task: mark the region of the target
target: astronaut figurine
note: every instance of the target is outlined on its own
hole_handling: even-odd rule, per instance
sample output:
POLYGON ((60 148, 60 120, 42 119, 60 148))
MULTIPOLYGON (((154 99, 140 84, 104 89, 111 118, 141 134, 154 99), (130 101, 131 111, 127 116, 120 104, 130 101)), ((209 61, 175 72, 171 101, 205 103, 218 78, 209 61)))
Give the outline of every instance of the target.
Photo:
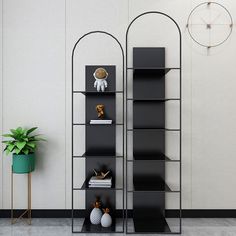
POLYGON ((107 89, 108 84, 106 80, 108 76, 108 75, 107 71, 103 68, 97 68, 94 73, 93 75, 95 79, 94 86, 94 88, 97 88, 97 91, 100 92, 100 91, 104 92, 105 90, 106 87, 107 89))

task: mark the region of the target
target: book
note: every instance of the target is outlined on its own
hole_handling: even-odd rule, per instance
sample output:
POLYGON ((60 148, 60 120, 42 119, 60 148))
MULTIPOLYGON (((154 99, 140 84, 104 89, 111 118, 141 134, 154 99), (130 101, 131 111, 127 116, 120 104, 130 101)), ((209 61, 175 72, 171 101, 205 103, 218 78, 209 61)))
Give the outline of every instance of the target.
POLYGON ((89 181, 89 185, 90 183, 97 184, 110 184, 112 181, 112 177, 108 177, 104 179, 97 179, 96 176, 92 176, 89 181))
POLYGON ((90 124, 112 124, 112 120, 90 120, 90 124))
POLYGON ((111 185, 89 185, 89 188, 111 188, 111 185))
POLYGON ((111 185, 113 183, 109 182, 111 183, 88 183, 91 185, 111 185))

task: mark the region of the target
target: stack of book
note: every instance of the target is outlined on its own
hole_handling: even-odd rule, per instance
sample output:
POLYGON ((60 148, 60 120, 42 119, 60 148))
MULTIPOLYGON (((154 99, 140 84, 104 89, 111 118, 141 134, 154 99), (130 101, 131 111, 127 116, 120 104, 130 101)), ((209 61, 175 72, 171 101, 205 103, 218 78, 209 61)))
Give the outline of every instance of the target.
POLYGON ((93 175, 89 181, 89 188, 111 188, 112 184, 112 177, 108 177, 103 179, 99 179, 95 176, 94 177, 93 175))
POLYGON ((112 120, 90 120, 90 124, 112 124, 112 120))

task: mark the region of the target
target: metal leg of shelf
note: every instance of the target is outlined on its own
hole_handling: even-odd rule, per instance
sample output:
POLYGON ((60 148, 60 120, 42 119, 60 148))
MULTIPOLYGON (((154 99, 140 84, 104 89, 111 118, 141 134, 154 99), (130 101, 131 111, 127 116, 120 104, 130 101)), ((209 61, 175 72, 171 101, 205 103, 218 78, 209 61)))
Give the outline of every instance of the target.
POLYGON ((14 180, 13 169, 11 169, 11 224, 15 224, 18 220, 22 219, 23 220, 29 225, 31 225, 31 173, 32 172, 28 173, 28 194, 27 192, 28 197, 27 210, 26 210, 18 217, 14 218, 14 180), (26 220, 22 217, 27 214, 28 212, 28 216, 26 220))

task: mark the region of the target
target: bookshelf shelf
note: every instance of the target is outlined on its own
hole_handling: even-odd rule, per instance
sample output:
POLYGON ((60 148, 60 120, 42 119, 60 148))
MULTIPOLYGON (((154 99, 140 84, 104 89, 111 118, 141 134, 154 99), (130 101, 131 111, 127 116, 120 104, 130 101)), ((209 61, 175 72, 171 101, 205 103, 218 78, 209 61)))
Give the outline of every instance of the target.
MULTIPOLYGON (((133 67, 127 67, 127 72, 132 69, 133 73, 132 78, 128 78, 129 73, 127 73, 126 88, 133 87, 132 98, 130 98, 128 89, 127 92, 126 107, 128 107, 128 103, 132 102, 133 108, 126 110, 126 120, 133 120, 126 127, 126 140, 132 139, 131 145, 126 141, 127 150, 133 149, 127 157, 127 164, 126 175, 129 175, 128 169, 132 168, 132 175, 130 180, 126 182, 128 187, 126 194, 126 201, 129 201, 127 197, 132 197, 132 213, 132 218, 134 225, 134 230, 130 229, 129 225, 126 223, 127 233, 165 233, 174 233, 169 226, 165 218, 166 206, 166 195, 171 193, 179 195, 181 200, 181 185, 170 188, 166 182, 166 162, 177 163, 177 166, 173 165, 172 168, 177 167, 181 169, 181 150, 179 155, 179 159, 172 159, 166 156, 166 143, 167 131, 170 136, 177 131, 181 137, 181 124, 177 127, 172 128, 166 127, 166 102, 173 101, 181 108, 181 92, 179 98, 165 98, 166 84, 166 80, 165 75, 171 70, 179 70, 181 73, 181 68, 165 68, 165 48, 155 47, 150 48, 140 47, 133 47, 133 67), (129 85, 129 81, 132 81, 132 85, 129 85), (131 181, 134 183, 130 186, 131 181)), ((179 229, 181 230, 181 223, 179 229)))
POLYGON ((72 125, 79 126, 117 126, 115 125, 119 126, 123 126, 125 124, 119 123, 105 124, 97 124, 83 123, 75 123, 72 125))
POLYGON ((159 74, 161 75, 166 74, 172 70, 180 70, 180 68, 176 67, 169 68, 161 67, 128 67, 127 70, 133 70, 135 74, 136 73, 145 73, 145 71, 149 71, 149 72, 151 71, 152 73, 159 74))
POLYGON ((82 93, 80 94, 95 96, 93 95, 98 96, 110 96, 110 95, 114 96, 118 93, 123 94, 123 92, 121 91, 106 91, 102 92, 92 91, 73 91, 73 93, 82 93))
POLYGON ((180 162, 180 160, 176 159, 172 159, 168 157, 163 154, 159 154, 147 155, 143 154, 145 155, 133 155, 133 160, 128 159, 127 161, 129 162, 138 161, 157 161, 174 162, 180 162))
POLYGON ((153 217, 154 218, 147 217, 149 218, 134 217, 134 222, 135 232, 138 233, 154 233, 152 234, 161 233, 167 233, 167 234, 171 233, 171 231, 167 222, 164 217, 157 218, 153 217))
POLYGON ((137 99, 133 98, 127 98, 128 101, 139 102, 144 102, 148 101, 146 102, 151 101, 160 102, 175 101, 180 101, 180 99, 178 98, 144 98, 140 99, 136 98, 137 99))
POLYGON ((105 228, 100 225, 93 225, 90 223, 90 219, 89 218, 85 218, 85 220, 83 224, 82 231, 82 233, 99 233, 97 232, 102 233, 114 233, 116 232, 115 225, 116 225, 115 222, 115 218, 113 218, 113 222, 111 227, 105 228))
POLYGON ((123 49, 119 41, 112 35, 103 31, 93 31, 84 35, 75 43, 72 54, 72 146, 72 233, 120 233, 124 232, 124 221, 125 219, 124 212, 124 137, 117 134, 117 130, 124 132, 124 54, 123 49), (74 55, 76 47, 87 35, 100 34, 110 37, 114 39, 121 51, 121 58, 123 63, 122 72, 123 72, 122 89, 116 89, 116 77, 117 69, 116 65, 103 65, 99 64, 95 65, 85 65, 85 90, 82 90, 74 88, 75 82, 78 78, 74 76, 74 72, 76 64, 74 61, 74 55), (89 217, 92 210, 92 204, 99 199, 102 208, 109 208, 113 221, 111 227, 105 228, 100 225, 93 225, 90 221, 89 217), (94 73, 97 68, 104 68, 108 74, 107 80, 108 86, 104 92, 97 92, 94 86, 94 73), (103 182, 99 182, 95 179, 91 180, 91 176, 94 176, 94 170, 105 173, 109 171, 107 178, 112 177, 108 183, 103 182), (74 209, 74 201, 78 202, 80 194, 74 194, 80 191, 85 192, 85 204, 84 209, 74 209), (77 103, 79 98, 85 99, 85 104, 83 122, 76 121, 75 117, 83 113, 77 103), (103 121, 105 124, 98 124, 98 114, 96 110, 99 104, 104 105, 105 116, 103 121), (81 155, 76 155, 73 147, 79 144, 81 149, 81 143, 84 144, 85 153, 81 155), (85 180, 81 187, 76 181, 79 171, 85 174, 85 180), (75 221, 78 216, 84 219, 82 226, 78 228, 75 221), (78 135, 79 125, 84 127, 82 135, 78 135), (122 107, 119 106, 119 113, 116 105, 118 98, 122 103, 122 107), (117 218, 121 218, 121 227, 117 228, 117 218), (84 165, 78 165, 78 159, 83 159, 84 165), (117 149, 117 140, 123 148, 119 148, 119 155, 117 149), (121 181, 119 186, 116 185, 116 177, 121 181), (81 93, 85 97, 74 96, 81 93), (117 170, 117 163, 122 166, 117 170), (84 168, 82 171, 77 167, 84 168), (90 124, 91 120, 95 124, 90 124))
POLYGON ((89 155, 83 154, 81 155, 74 155, 73 158, 102 158, 100 157, 107 158, 124 158, 124 156, 120 155, 107 155, 109 154, 102 155, 96 156, 98 155, 89 155))

